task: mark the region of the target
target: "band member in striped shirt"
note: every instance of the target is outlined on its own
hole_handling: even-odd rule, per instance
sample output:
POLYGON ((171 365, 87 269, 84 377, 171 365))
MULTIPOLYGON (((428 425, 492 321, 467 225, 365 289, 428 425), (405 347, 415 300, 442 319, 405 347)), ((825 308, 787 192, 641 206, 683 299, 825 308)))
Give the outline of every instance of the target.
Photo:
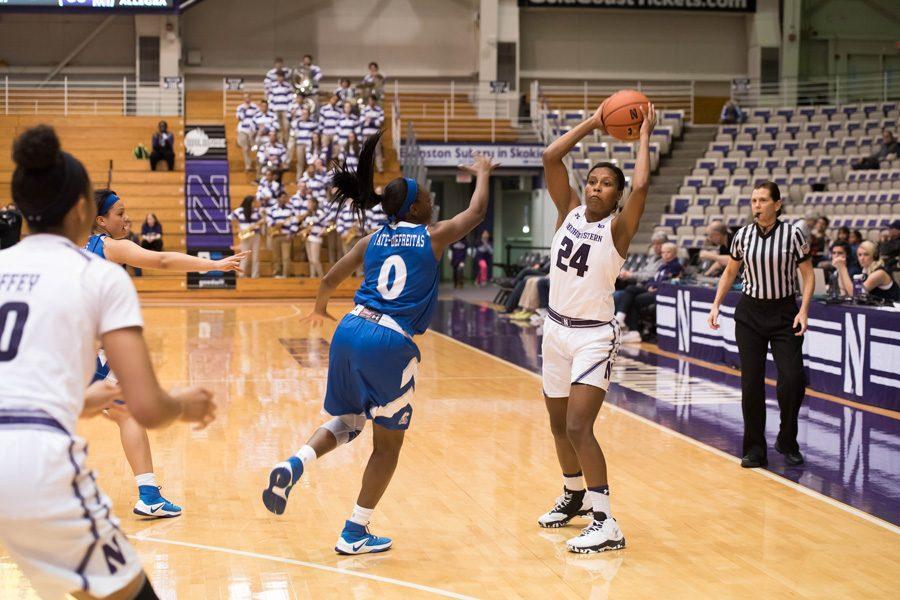
POLYGON ((774 447, 792 467, 804 463, 798 442, 798 415, 805 393, 805 378, 802 354, 803 335, 807 328, 809 306, 814 287, 814 280, 809 243, 799 228, 778 218, 783 208, 778 184, 768 181, 758 185, 751 195, 753 222, 739 230, 732 241, 731 257, 719 282, 717 293, 708 318, 711 329, 718 329, 719 308, 743 264, 744 270, 743 294, 734 312, 735 333, 741 364, 742 400, 744 427, 742 468, 767 466, 765 384, 767 350, 770 345, 778 375, 776 392, 781 418, 779 433, 774 447), (799 269, 803 282, 801 306, 798 310, 795 296, 797 292, 796 274, 799 269))
POLYGON ((332 208, 327 202, 317 202, 315 211, 311 216, 307 218, 305 223, 309 228, 309 232, 306 243, 307 254, 309 262, 310 277, 323 277, 324 273, 321 261, 321 250, 328 226, 332 221, 332 208))
POLYGON ((236 116, 238 122, 237 131, 237 143, 242 152, 244 163, 244 170, 248 172, 252 171, 254 160, 251 149, 255 142, 256 128, 254 117, 259 113, 260 109, 256 104, 252 102, 250 94, 246 93, 243 98, 243 103, 237 107, 236 116))
MULTIPOLYGON (((369 137, 377 133, 383 125, 385 120, 384 111, 377 103, 378 98, 374 94, 369 96, 367 105, 362 108, 360 115, 360 127, 361 141, 365 141, 369 137)), ((376 159, 376 168, 379 173, 383 172, 383 154, 380 139, 376 149, 375 161, 376 159)))
POLYGON ((376 231, 388 223, 388 218, 380 203, 366 210, 365 229, 367 234, 376 231))
POLYGON ((370 62, 368 66, 368 71, 362 80, 363 84, 372 86, 372 94, 376 97, 376 101, 380 101, 384 93, 384 86, 385 78, 379 71, 379 65, 375 62, 370 62))
POLYGON ((345 164, 350 170, 355 170, 359 163, 360 144, 356 134, 351 131, 348 135, 347 141, 338 157, 338 163, 345 164))
POLYGON ((338 153, 342 152, 351 133, 359 135, 360 131, 360 119, 354 112, 354 104, 348 101, 343 104, 343 113, 338 123, 336 134, 337 141, 336 148, 338 153))
POLYGON ((283 187, 281 183, 276 179, 274 171, 267 171, 263 177, 263 179, 259 181, 257 189, 256 196, 260 201, 262 207, 267 208, 275 204, 278 197, 282 191, 283 187))
POLYGON ((342 117, 342 113, 337 104, 339 99, 336 95, 332 95, 328 103, 324 104, 319 110, 319 115, 320 131, 322 147, 326 152, 329 159, 334 155, 333 149, 338 123, 342 117))
POLYGON ((313 64, 313 57, 307 53, 302 59, 302 66, 308 70, 314 92, 318 93, 319 84, 323 75, 319 66, 313 64))
POLYGON ((313 136, 318 133, 319 125, 318 121, 313 119, 307 107, 301 107, 295 114, 291 123, 291 134, 288 146, 289 161, 293 161, 296 157, 297 171, 299 177, 306 169, 307 165, 307 153, 312 144, 313 136))
POLYGON ((249 195, 244 198, 241 206, 232 211, 229 217, 232 224, 232 231, 237 234, 239 247, 243 251, 250 251, 249 255, 245 256, 241 263, 241 277, 259 278, 259 243, 262 226, 265 222, 258 197, 249 195))
POLYGON ((356 90, 352 87, 349 79, 341 78, 339 83, 339 87, 334 90, 334 94, 337 95, 341 103, 347 102, 355 100, 356 94, 356 90))
POLYGON ((359 215, 349 203, 342 206, 339 210, 336 225, 336 230, 342 245, 342 256, 347 254, 352 248, 363 236, 362 227, 359 221, 359 215))
POLYGON ((261 170, 265 172, 273 171, 277 180, 281 183, 281 177, 286 167, 287 157, 287 151, 284 145, 279 140, 275 131, 270 131, 267 142, 259 147, 257 155, 261 170))
POLYGON ((267 97, 270 110, 274 113, 279 125, 279 133, 282 143, 286 141, 285 137, 289 129, 289 113, 294 96, 294 91, 292 85, 286 80, 284 71, 277 72, 275 81, 269 88, 267 97))
POLYGON ((271 130, 277 131, 280 126, 277 117, 270 109, 267 100, 261 100, 259 104, 259 110, 253 118, 253 122, 256 128, 256 136, 255 143, 258 145, 265 141, 266 137, 271 130))
POLYGON ((283 58, 277 57, 275 59, 273 68, 268 71, 264 79, 264 89, 266 94, 268 94, 270 87, 276 82, 276 74, 280 71, 284 71, 286 79, 290 80, 291 70, 285 67, 283 58))
POLYGON ((285 192, 283 190, 278 197, 276 204, 266 211, 266 217, 269 239, 269 246, 273 253, 273 275, 277 278, 284 278, 290 276, 291 256, 291 229, 294 224, 295 213, 285 192))

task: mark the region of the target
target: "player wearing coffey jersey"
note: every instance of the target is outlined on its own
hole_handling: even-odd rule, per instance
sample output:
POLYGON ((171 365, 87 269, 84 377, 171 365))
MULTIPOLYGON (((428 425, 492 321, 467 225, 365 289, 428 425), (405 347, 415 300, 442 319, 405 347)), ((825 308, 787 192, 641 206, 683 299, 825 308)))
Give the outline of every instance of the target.
POLYGON ((656 123, 656 113, 652 104, 642 110, 643 120, 631 192, 623 207, 617 211, 625 186, 625 175, 612 163, 597 163, 589 170, 582 200, 571 187, 563 158, 580 140, 596 129, 603 129, 601 105, 594 114, 551 144, 543 153, 543 162, 548 191, 559 212, 551 248, 550 296, 543 338, 543 389, 558 458, 564 477, 564 491, 552 509, 538 519, 541 527, 562 527, 577 516, 592 516, 592 523, 566 544, 570 552, 589 553, 624 548, 625 540, 611 512, 605 458, 593 432, 594 424, 604 400, 619 342, 619 333, 614 311, 613 297, 615 282, 643 213, 649 184, 649 139, 656 123))
POLYGON ((159 387, 142 334, 142 320, 136 292, 124 269, 80 249, 90 233, 96 213, 90 182, 80 161, 61 150, 55 132, 46 125, 27 130, 14 144, 13 200, 27 222, 32 235, 0 255, 0 407, 0 541, 43 598, 59 598, 70 592, 75 598, 157 599, 130 544, 120 529, 107 496, 98 488, 93 472, 86 468, 86 443, 75 434, 77 418, 97 414, 102 410, 128 411, 143 427, 162 427, 177 418, 206 425, 214 419, 215 406, 208 391, 195 387, 170 396, 159 387), (94 371, 96 341, 101 340, 110 363, 117 373, 120 387, 101 382, 93 385, 85 399, 84 390, 94 371), (125 407, 112 404, 115 398, 124 398, 125 407))

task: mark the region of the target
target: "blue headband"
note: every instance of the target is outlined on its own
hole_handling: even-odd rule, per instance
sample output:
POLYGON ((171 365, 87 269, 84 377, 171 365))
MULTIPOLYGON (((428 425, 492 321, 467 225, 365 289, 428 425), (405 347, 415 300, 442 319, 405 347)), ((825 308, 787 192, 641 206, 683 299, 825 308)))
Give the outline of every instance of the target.
POLYGON ((406 199, 400 209, 394 217, 392 221, 396 222, 402 220, 408 213, 417 196, 418 188, 416 180, 412 178, 404 178, 407 185, 406 199))
POLYGON ((105 198, 98 211, 98 216, 103 216, 107 215, 110 210, 120 199, 117 195, 113 193, 109 193, 105 198))

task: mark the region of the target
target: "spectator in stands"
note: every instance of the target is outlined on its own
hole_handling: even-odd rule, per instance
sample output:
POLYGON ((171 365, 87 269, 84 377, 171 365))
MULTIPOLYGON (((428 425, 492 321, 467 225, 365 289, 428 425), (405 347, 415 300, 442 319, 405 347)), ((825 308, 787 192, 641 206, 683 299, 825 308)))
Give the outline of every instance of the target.
POLYGON ((333 147, 337 131, 338 124, 344 114, 338 106, 338 95, 332 95, 327 103, 320 107, 319 112, 319 129, 321 137, 321 145, 329 160, 334 155, 334 151, 333 147))
POLYGON ((838 261, 835 265, 838 271, 841 290, 846 296, 855 297, 866 295, 892 302, 900 302, 900 288, 894 280, 892 274, 879 257, 877 247, 872 241, 863 241, 857 251, 857 257, 861 270, 859 288, 854 288, 854 279, 847 268, 846 261, 838 261))
POLYGON ((375 96, 376 102, 380 102, 384 94, 384 89, 385 77, 380 73, 378 63, 374 62, 369 62, 367 74, 363 77, 362 82, 364 85, 371 86, 371 95, 375 96))
MULTIPOLYGON (((126 239, 137 245, 141 245, 141 238, 132 230, 133 224, 129 218, 125 223, 126 233, 123 239, 126 239)), ((134 277, 142 277, 142 268, 133 265, 123 264, 122 266, 127 272, 130 268, 134 277)))
POLYGON ((453 278, 454 289, 462 289, 464 286, 464 271, 468 246, 467 242, 464 237, 449 245, 448 249, 450 254, 450 262, 453 278))
POLYGON ((850 235, 848 241, 851 247, 851 253, 855 256, 859 245, 863 240, 862 233, 858 230, 855 229, 850 232, 850 235))
POLYGON ((162 160, 166 162, 169 171, 173 171, 175 158, 174 147, 174 136, 168 132, 168 124, 164 121, 160 121, 158 125, 158 130, 152 135, 152 151, 149 158, 152 171, 156 171, 157 164, 162 160))
POLYGON ((302 57, 302 68, 308 71, 313 90, 316 94, 318 93, 319 83, 323 76, 322 72, 319 66, 313 64, 313 59, 312 55, 307 54, 302 57))
POLYGON ((493 260, 493 250, 490 233, 486 230, 481 231, 481 242, 477 248, 474 262, 476 271, 476 285, 482 287, 488 284, 493 260))
POLYGON ((813 266, 817 266, 820 261, 824 258, 825 251, 828 246, 828 241, 827 232, 831 220, 824 216, 820 216, 816 220, 812 228, 808 238, 810 246, 810 253, 813 266))
POLYGON ((277 131, 280 125, 276 116, 269 108, 268 102, 265 99, 259 102, 259 110, 253 118, 253 121, 256 128, 256 138, 254 141, 256 145, 263 143, 268 139, 268 136, 271 131, 277 131))
POLYGON ((259 278, 259 250, 261 229, 264 223, 259 199, 249 194, 243 200, 242 204, 229 215, 232 225, 232 231, 236 233, 239 239, 239 247, 241 251, 249 251, 249 254, 244 257, 241 262, 241 270, 238 276, 255 278, 259 278), (247 268, 250 262, 250 269, 247 268))
POLYGON ((275 81, 270 87, 268 91, 267 97, 269 109, 273 112, 278 125, 277 129, 281 143, 286 143, 285 137, 288 134, 290 125, 289 114, 294 96, 294 90, 292 85, 286 81, 286 71, 278 71, 275 75, 275 81))
POLYGON ((145 249, 158 252, 163 251, 163 244, 162 237, 163 233, 161 224, 154 213, 148 213, 141 227, 140 244, 145 249))
POLYGON ((15 204, 10 203, 5 207, 0 209, 0 249, 4 249, 12 246, 19 242, 21 238, 21 232, 23 220, 21 212, 16 208, 15 204))
POLYGON ((719 275, 727 264, 730 256, 730 242, 728 238, 728 230, 726 225, 722 221, 716 220, 711 222, 707 225, 706 232, 707 247, 701 250, 699 254, 700 263, 699 270, 702 275, 709 277, 714 277, 719 275))
POLYGON ((835 288, 839 292, 840 268, 846 268, 851 278, 856 275, 861 273, 861 269, 857 263, 856 258, 851 253, 850 245, 846 242, 836 241, 831 246, 830 251, 831 255, 829 267, 829 272, 828 280, 836 283, 835 288))
POLYGON ((356 134, 351 131, 348 135, 347 141, 337 159, 340 164, 346 164, 347 168, 355 171, 359 163, 360 144, 356 134))
POLYGON ((621 291, 629 285, 636 283, 641 283, 654 277, 661 261, 662 251, 662 245, 669 241, 667 236, 664 232, 658 231, 652 234, 647 260, 637 271, 621 270, 615 286, 621 291))
POLYGON ((805 211, 803 219, 794 224, 799 228, 805 239, 809 240, 815 227, 819 215, 812 209, 809 209, 805 211))
POLYGON ((256 197, 260 200, 261 204, 264 208, 268 208, 274 205, 276 201, 283 189, 282 185, 276 178, 274 171, 268 169, 265 173, 257 188, 256 197))
POLYGON ((256 129, 255 116, 260 113, 260 108, 253 102, 249 93, 245 93, 243 103, 237 107, 236 114, 238 123, 237 130, 237 143, 242 152, 244 163, 244 170, 249 173, 253 168, 254 160, 251 149, 255 142, 256 129))
POLYGON ((849 244, 850 232, 849 228, 845 226, 841 226, 837 231, 835 241, 839 241, 846 242, 849 244))
POLYGON ((307 154, 312 144, 314 135, 317 135, 318 126, 318 122, 312 118, 308 107, 302 106, 292 119, 291 126, 291 134, 288 145, 288 160, 292 161, 296 159, 296 167, 298 176, 302 175, 307 166, 307 154))
POLYGON ((336 153, 342 153, 351 133, 359 135, 360 131, 360 123, 359 118, 354 111, 354 103, 348 101, 343 103, 343 113, 338 123, 336 131, 336 153))
POLYGON ((340 103, 351 102, 355 100, 356 94, 355 88, 351 87, 350 79, 342 78, 339 81, 339 86, 334 90, 334 94, 338 96, 340 103))
POLYGON ((274 172, 276 180, 280 183, 284 169, 286 169, 287 151, 284 145, 279 140, 275 131, 270 131, 267 141, 258 147, 257 157, 261 171, 267 173, 274 172))
POLYGON ((267 224, 269 239, 269 245, 273 252, 273 275, 277 278, 285 278, 290 276, 291 258, 291 228, 293 224, 294 210, 290 204, 287 194, 282 190, 278 196, 276 204, 267 210, 267 224))
POLYGON ((891 222, 888 231, 888 239, 880 244, 879 249, 879 253, 888 268, 893 270, 897 268, 898 262, 900 259, 900 218, 891 222))
POLYGON ((660 283, 679 277, 683 269, 682 265, 677 256, 677 247, 674 243, 666 242, 661 249, 661 259, 654 277, 641 285, 632 285, 626 288, 616 302, 616 317, 621 326, 627 327, 626 331, 621 338, 622 343, 640 343, 639 320, 640 312, 655 303, 655 299, 660 283))
MULTIPOLYGON (((384 211, 382 205, 379 203, 372 208, 366 210, 366 234, 372 233, 387 224, 388 220, 387 216, 384 211)), ((376 194, 381 195, 380 188, 376 188, 376 194)))
MULTIPOLYGON (((378 132, 382 127, 384 123, 384 110, 377 103, 377 98, 374 94, 369 96, 367 105, 362 108, 360 115, 360 137, 363 142, 370 136, 378 132)), ((376 146, 375 153, 376 168, 379 173, 383 172, 383 156, 381 139, 376 146)))
POLYGON ((723 106, 720 116, 720 123, 725 124, 737 124, 744 123, 746 119, 746 116, 740 107, 733 100, 729 99, 723 106))
POLYGON ((270 87, 275 84, 279 72, 285 73, 285 79, 291 75, 290 70, 285 68, 284 61, 282 57, 275 57, 273 68, 268 71, 264 79, 264 88, 266 95, 268 95, 270 87))
POLYGON ((900 145, 892 132, 886 128, 882 130, 882 142, 877 149, 871 154, 851 164, 852 168, 857 170, 874 169, 879 169, 881 161, 890 157, 891 155, 896 156, 900 151, 900 145))
POLYGON ((512 283, 512 291, 508 297, 504 304, 504 314, 508 315, 515 320, 530 318, 532 311, 524 309, 517 312, 516 308, 521 306, 521 298, 528 280, 534 277, 543 277, 549 275, 550 265, 550 260, 549 255, 543 257, 540 261, 532 264, 528 267, 521 270, 516 276, 512 283))

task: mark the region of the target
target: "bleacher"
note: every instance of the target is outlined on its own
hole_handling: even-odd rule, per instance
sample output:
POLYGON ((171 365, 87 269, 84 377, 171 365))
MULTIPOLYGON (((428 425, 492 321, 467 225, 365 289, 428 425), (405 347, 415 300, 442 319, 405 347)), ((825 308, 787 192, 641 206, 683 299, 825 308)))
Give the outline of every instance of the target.
POLYGON ((770 179, 780 186, 785 203, 784 219, 793 221, 801 218, 808 208, 830 216, 834 229, 843 225, 860 230, 867 239, 877 240, 879 230, 900 216, 900 159, 883 161, 879 170, 851 170, 851 163, 872 153, 879 144, 883 128, 894 129, 900 117, 897 102, 863 104, 751 109, 746 123, 739 125, 720 125, 715 139, 670 201, 669 212, 661 217, 658 229, 676 237, 678 245, 684 248, 701 247, 704 242, 706 225, 712 220, 722 220, 730 227, 740 227, 748 221, 751 192, 758 182, 770 179))

